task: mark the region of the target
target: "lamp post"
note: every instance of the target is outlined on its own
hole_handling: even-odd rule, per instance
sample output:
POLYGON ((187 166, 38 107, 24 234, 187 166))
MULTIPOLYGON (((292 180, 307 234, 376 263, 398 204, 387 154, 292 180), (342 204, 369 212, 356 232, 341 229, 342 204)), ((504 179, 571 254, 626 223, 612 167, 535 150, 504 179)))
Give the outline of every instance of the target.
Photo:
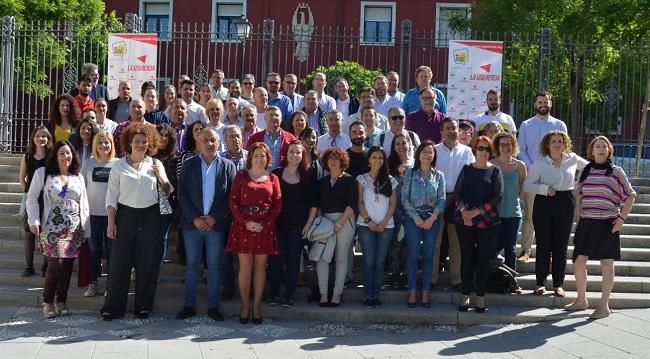
POLYGON ((235 21, 236 29, 237 33, 237 37, 240 43, 240 60, 241 64, 240 75, 240 80, 244 77, 244 66, 245 44, 246 40, 250 37, 251 29, 252 25, 244 14, 240 18, 235 21))

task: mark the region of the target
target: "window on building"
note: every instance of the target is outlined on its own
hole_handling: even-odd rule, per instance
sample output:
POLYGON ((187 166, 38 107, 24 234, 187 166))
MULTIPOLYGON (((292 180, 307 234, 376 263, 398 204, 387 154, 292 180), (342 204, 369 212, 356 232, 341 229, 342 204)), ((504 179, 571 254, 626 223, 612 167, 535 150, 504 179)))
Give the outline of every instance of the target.
POLYGON ((171 5, 169 1, 153 1, 149 2, 142 2, 141 4, 144 32, 153 33, 158 33, 159 39, 162 40, 167 40, 171 38, 171 5))
POLYGON ((213 27, 212 39, 220 41, 237 41, 237 36, 236 21, 243 15, 246 13, 245 2, 238 0, 215 0, 213 4, 213 12, 212 16, 214 29, 213 27))
POLYGON ((361 41, 365 44, 394 44, 394 40, 396 16, 396 3, 392 2, 381 2, 361 1, 361 41))
POLYGON ((459 18, 469 19, 471 15, 470 10, 470 4, 448 3, 438 3, 436 6, 436 46, 441 47, 447 47, 449 40, 461 40, 469 38, 469 33, 464 31, 463 32, 453 31, 450 27, 450 22, 452 19, 459 18))

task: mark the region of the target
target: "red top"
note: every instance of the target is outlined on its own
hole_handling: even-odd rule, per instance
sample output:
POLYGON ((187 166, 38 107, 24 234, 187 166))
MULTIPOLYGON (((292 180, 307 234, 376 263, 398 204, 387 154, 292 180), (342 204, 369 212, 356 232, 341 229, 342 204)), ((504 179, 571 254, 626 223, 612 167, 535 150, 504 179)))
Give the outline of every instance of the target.
POLYGON ((74 97, 74 98, 78 105, 80 110, 80 112, 82 112, 86 109, 91 108, 89 109, 94 109, 95 101, 89 96, 88 95, 88 100, 84 102, 84 100, 79 96, 81 95, 78 95, 74 97))
POLYGON ((233 221, 230 231, 226 250, 231 252, 256 254, 279 255, 279 249, 276 234, 276 221, 281 211, 282 202, 279 178, 271 172, 263 182, 255 182, 249 175, 247 170, 243 170, 237 173, 233 182, 229 204, 230 209, 233 215, 233 221), (260 223, 264 229, 260 232, 253 232, 246 229, 246 221, 254 221, 260 223))

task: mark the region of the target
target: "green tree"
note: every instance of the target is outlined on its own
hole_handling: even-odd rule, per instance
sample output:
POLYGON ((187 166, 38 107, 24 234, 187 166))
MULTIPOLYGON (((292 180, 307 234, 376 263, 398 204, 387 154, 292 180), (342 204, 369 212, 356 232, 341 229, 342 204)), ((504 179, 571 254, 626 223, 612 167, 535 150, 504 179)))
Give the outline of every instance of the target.
POLYGON ((299 82, 304 90, 312 90, 312 81, 316 73, 324 73, 328 80, 325 92, 331 95, 335 94, 335 83, 337 79, 344 78, 350 86, 349 93, 355 95, 360 88, 367 86, 371 86, 373 80, 376 76, 383 75, 384 71, 380 69, 371 70, 364 67, 359 63, 348 61, 337 61, 335 64, 327 67, 323 66, 319 66, 299 82))
MULTIPOLYGON (((107 40, 108 33, 123 30, 114 12, 106 14, 104 0, 0 0, 0 15, 5 16, 14 16, 16 22, 14 68, 14 83, 22 92, 43 98, 52 94, 54 82, 64 64, 79 69, 81 64, 85 62, 99 63, 100 67, 105 63, 108 49, 107 40)), ((68 74, 75 77, 79 74, 68 74)))
POLYGON ((472 1, 472 19, 453 19, 451 25, 454 30, 478 33, 499 33, 507 42, 506 59, 504 66, 504 90, 530 88, 532 93, 539 69, 539 33, 541 28, 549 28, 551 32, 552 67, 549 89, 554 95, 555 106, 564 106, 572 135, 580 137, 584 128, 590 128, 602 133, 618 128, 620 117, 632 117, 636 114, 597 110, 599 108, 617 109, 634 107, 643 94, 647 77, 649 47, 644 41, 650 34, 650 24, 647 0, 491 0, 487 1, 472 1), (608 93, 604 89, 614 87, 618 90, 608 93), (525 37, 532 41, 521 41, 525 37), (515 34, 524 34, 520 38, 515 34), (626 78, 620 79, 622 73, 626 78))

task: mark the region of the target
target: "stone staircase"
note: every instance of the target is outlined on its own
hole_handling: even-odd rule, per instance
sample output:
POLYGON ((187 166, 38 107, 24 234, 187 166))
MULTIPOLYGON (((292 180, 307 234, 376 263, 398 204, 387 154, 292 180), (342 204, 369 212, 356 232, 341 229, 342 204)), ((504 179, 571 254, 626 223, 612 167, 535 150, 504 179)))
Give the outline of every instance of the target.
MULTIPOLYGON (((586 312, 569 314, 560 309, 575 296, 575 281, 572 262, 568 261, 565 285, 568 298, 556 298, 551 295, 535 296, 531 294, 535 285, 534 266, 535 247, 532 259, 526 264, 518 264, 520 284, 525 290, 523 295, 504 295, 488 294, 489 311, 483 314, 457 312, 456 307, 461 295, 454 291, 440 286, 434 288, 431 295, 433 305, 431 309, 410 309, 405 306, 406 292, 389 290, 382 291, 381 298, 385 306, 378 309, 368 309, 362 306, 363 288, 348 288, 344 293, 344 304, 338 308, 320 308, 314 303, 307 303, 308 287, 301 287, 297 290, 294 307, 290 309, 265 306, 263 310, 265 317, 322 321, 333 321, 373 323, 442 324, 518 323, 560 319, 573 316, 586 316, 586 312)), ((23 242, 24 234, 20 217, 13 215, 19 211, 21 196, 17 181, 20 155, 0 155, 0 305, 40 306, 43 280, 37 276, 26 278, 20 276, 24 267, 23 242)), ((621 233, 622 257, 616 264, 616 276, 614 290, 610 303, 613 309, 650 307, 650 179, 633 179, 633 185, 638 193, 637 201, 630 216, 621 233)), ((167 263, 162 266, 155 308, 156 312, 172 315, 182 308, 184 286, 181 281, 185 268, 174 263, 167 263)), ((83 298, 83 288, 76 288, 76 273, 72 279, 68 303, 71 308, 99 310, 103 302, 103 296, 83 298)), ((588 298, 592 307, 599 303, 600 273, 597 261, 588 261, 589 275, 588 298)), ((221 302, 224 314, 233 318, 239 314, 239 300, 221 302)), ((199 289, 198 312, 205 311, 205 298, 208 289, 200 284, 199 289)), ((357 283, 362 283, 361 254, 355 256, 355 275, 357 283)), ((35 267, 40 269, 41 257, 36 255, 35 267)), ((105 282, 105 277, 100 282, 100 291, 104 290, 105 282)), ((573 248, 571 240, 569 246, 569 258, 573 248)), ((128 307, 132 309, 132 297, 128 307)), ((168 256, 174 256, 170 249, 168 256)), ((442 272, 441 281, 446 278, 442 272)))

